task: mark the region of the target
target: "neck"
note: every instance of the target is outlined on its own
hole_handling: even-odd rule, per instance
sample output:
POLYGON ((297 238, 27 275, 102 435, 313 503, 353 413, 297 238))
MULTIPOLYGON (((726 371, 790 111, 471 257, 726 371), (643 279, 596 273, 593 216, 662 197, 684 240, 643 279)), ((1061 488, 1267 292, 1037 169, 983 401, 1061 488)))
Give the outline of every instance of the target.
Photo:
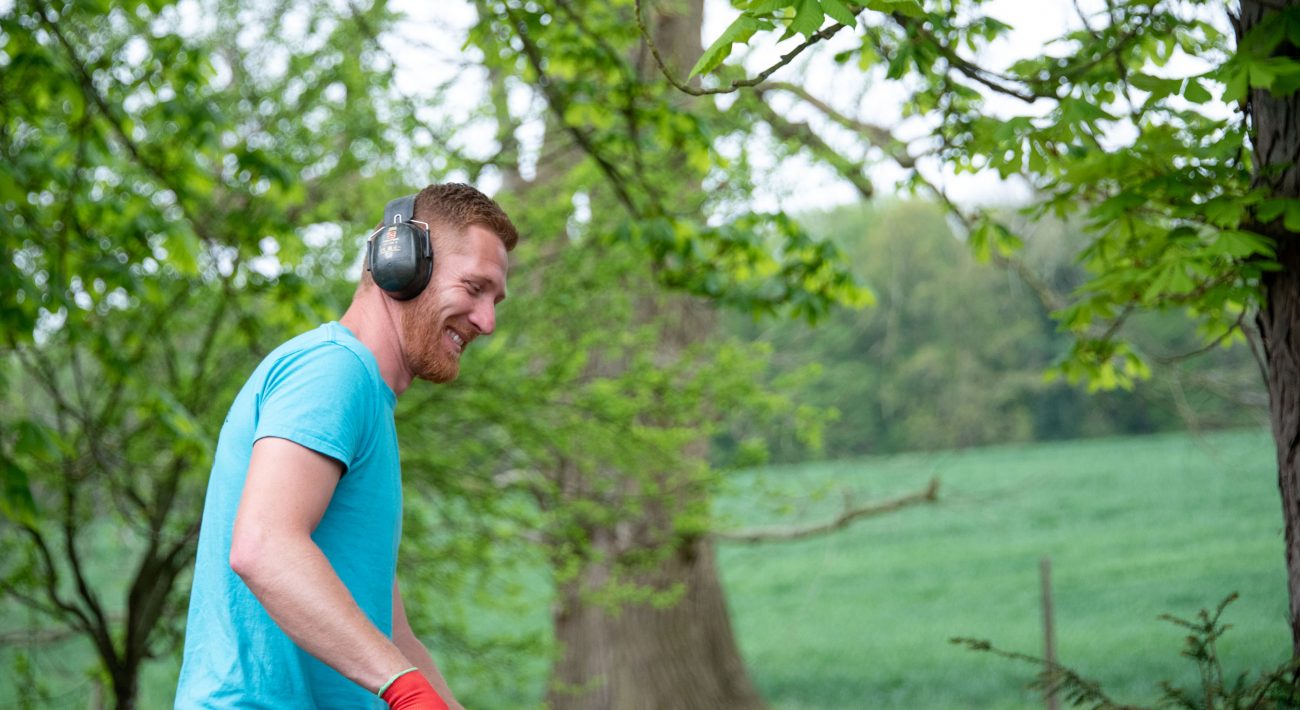
POLYGON ((348 309, 340 319, 340 323, 371 351, 377 361, 381 376, 396 395, 400 396, 410 385, 413 379, 413 374, 405 360, 394 302, 382 294, 377 287, 371 287, 355 296, 348 309))

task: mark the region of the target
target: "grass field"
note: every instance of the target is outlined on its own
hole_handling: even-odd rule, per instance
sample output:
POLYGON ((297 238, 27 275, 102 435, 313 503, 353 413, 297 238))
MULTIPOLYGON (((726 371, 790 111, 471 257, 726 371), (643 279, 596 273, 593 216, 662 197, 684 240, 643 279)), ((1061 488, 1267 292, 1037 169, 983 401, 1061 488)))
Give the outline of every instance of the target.
MULTIPOLYGON (((914 490, 936 475, 942 484, 938 503, 859 522, 845 531, 810 540, 754 546, 724 545, 719 554, 740 644, 759 689, 777 710, 852 708, 1042 708, 1042 701, 1023 688, 1035 669, 948 644, 950 636, 986 638, 1001 648, 1042 655, 1039 558, 1052 558, 1059 660, 1104 684, 1121 701, 1146 703, 1157 698, 1159 680, 1193 681, 1192 665, 1178 656, 1184 633, 1157 615, 1168 613, 1187 618, 1236 591, 1242 595, 1224 614, 1233 627, 1220 646, 1228 670, 1258 669, 1284 661, 1289 648, 1281 523, 1271 439, 1261 431, 1089 441, 878 458, 766 470, 740 475, 721 509, 745 525, 773 522, 776 516, 755 514, 756 491, 776 487, 792 491, 847 486, 862 500, 914 490)), ((795 496, 795 514, 809 521, 830 517, 842 506, 837 493, 816 501, 795 496)))
MULTIPOLYGON (((717 508, 734 528, 824 520, 840 510, 840 489, 851 489, 859 502, 915 490, 936 476, 941 482, 939 502, 857 522, 846 530, 808 540, 757 545, 723 544, 719 556, 739 641, 753 677, 774 710, 889 708, 1039 708, 1043 702, 1024 688, 1035 669, 950 645, 952 636, 982 637, 1007 650, 1041 653, 1038 560, 1052 557, 1059 660, 1100 681, 1123 702, 1151 702, 1160 679, 1191 681, 1191 666, 1178 656, 1184 634, 1156 616, 1164 612, 1189 617, 1236 590, 1242 596, 1225 614, 1232 627, 1220 646, 1229 671, 1280 664, 1289 649, 1281 524, 1271 440, 1265 431, 1197 435, 1182 434, 897 456, 757 470, 736 474, 717 508)), ((514 710, 540 699, 546 664, 543 659, 520 659, 513 687, 459 687, 477 710, 514 710)), ((85 708, 87 653, 68 644, 36 659, 41 678, 71 681, 50 708, 85 708)), ((162 661, 147 673, 142 710, 169 707, 176 665, 162 661)), ((508 619, 483 615, 481 625, 545 628, 549 600, 540 593, 534 610, 508 619)), ((0 677, 0 708, 13 696, 13 677, 0 677)), ((0 648, 0 674, 12 675, 11 656, 0 648)))

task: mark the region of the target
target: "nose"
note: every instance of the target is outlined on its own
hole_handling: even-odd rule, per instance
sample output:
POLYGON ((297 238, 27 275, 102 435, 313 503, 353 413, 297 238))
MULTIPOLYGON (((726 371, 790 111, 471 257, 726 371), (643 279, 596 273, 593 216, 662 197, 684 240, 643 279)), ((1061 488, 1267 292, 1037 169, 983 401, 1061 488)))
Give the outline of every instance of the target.
POLYGON ((475 307, 469 318, 471 324, 483 335, 489 335, 494 331, 495 325, 495 304, 485 298, 484 301, 475 307))

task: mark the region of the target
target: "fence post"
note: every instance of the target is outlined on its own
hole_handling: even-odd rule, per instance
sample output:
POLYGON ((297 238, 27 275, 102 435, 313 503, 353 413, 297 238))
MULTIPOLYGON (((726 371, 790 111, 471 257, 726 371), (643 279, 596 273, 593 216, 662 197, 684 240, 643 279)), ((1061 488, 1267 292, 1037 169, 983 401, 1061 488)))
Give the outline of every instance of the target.
POLYGON ((1040 561, 1041 593, 1042 599, 1044 639, 1045 678, 1046 682, 1045 693, 1046 706, 1048 710, 1059 710, 1056 695, 1056 665, 1054 630, 1051 584, 1051 565, 1050 556, 1043 556, 1040 561))

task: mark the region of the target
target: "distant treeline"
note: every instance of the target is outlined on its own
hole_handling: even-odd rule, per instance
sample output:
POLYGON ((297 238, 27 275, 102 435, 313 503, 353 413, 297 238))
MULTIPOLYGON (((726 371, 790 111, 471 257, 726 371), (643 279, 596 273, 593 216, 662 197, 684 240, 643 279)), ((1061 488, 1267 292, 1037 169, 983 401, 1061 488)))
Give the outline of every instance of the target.
MULTIPOLYGON (((978 261, 955 233, 940 207, 919 200, 847 207, 804 217, 809 230, 842 246, 859 274, 875 293, 877 305, 860 311, 841 310, 817 325, 758 321, 737 314, 728 323, 734 335, 771 344, 775 377, 784 378, 802 404, 838 412, 825 425, 822 450, 811 453, 791 435, 769 437, 769 452, 778 461, 961 447, 999 443, 1040 441, 1192 428, 1218 428, 1266 422, 1266 400, 1259 369, 1246 342, 1196 353, 1207 344, 1181 312, 1133 318, 1123 330, 1151 364, 1153 376, 1133 389, 1088 393, 1083 385, 1043 377, 1068 345, 1039 296, 1009 269, 978 261)), ((1084 278, 1075 253, 1083 241, 1071 225, 1041 222, 1021 225, 1026 247, 1016 254, 1054 292, 1066 297, 1084 278)))

